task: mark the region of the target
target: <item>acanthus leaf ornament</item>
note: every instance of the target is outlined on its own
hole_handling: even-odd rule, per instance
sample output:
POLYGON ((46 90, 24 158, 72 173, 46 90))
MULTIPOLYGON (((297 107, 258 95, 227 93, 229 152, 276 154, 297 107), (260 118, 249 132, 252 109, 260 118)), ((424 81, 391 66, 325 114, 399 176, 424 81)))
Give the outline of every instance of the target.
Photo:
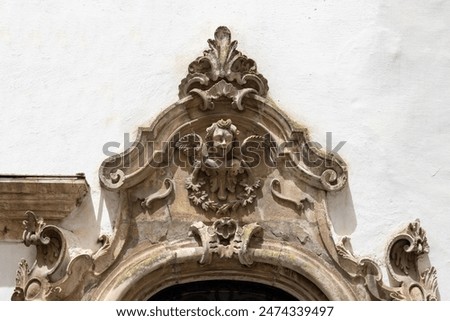
POLYGON ((38 218, 32 211, 28 211, 24 214, 27 215, 27 219, 22 222, 25 228, 23 234, 23 241, 26 246, 41 244, 41 245, 48 244, 51 240, 47 237, 43 236, 42 232, 46 224, 44 222, 42 218, 38 218))
POLYGON ((27 261, 24 259, 22 259, 19 264, 19 268, 16 273, 16 285, 13 293, 11 299, 13 301, 24 301, 25 299, 25 289, 27 285, 29 279, 30 271, 27 261))
POLYGON ((212 100, 222 96, 233 98, 233 106, 240 110, 244 109, 239 101, 248 93, 253 93, 263 97, 267 96, 268 86, 267 81, 257 70, 256 64, 254 60, 248 58, 236 49, 237 45, 237 41, 231 41, 231 33, 228 27, 217 27, 213 40, 208 40, 210 49, 205 51, 203 56, 198 58, 188 66, 188 74, 181 82, 179 86, 179 95, 180 99, 185 97, 190 94, 194 93, 202 97, 204 104, 201 110, 212 109, 213 107, 212 100), (219 85, 220 89, 216 88, 212 88, 219 85))
POLYGON ((439 300, 438 290, 437 277, 437 273, 436 268, 433 266, 424 271, 421 275, 420 278, 420 282, 418 282, 422 285, 423 293, 423 300, 426 301, 435 301, 439 300))

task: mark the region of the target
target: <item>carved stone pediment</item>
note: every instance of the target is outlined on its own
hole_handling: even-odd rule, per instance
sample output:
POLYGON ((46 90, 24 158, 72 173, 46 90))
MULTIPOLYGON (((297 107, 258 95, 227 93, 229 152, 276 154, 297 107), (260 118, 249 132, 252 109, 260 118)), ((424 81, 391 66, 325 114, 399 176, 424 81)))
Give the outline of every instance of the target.
POLYGON ((21 261, 14 299, 61 299, 84 300, 147 299, 160 290, 171 285, 196 280, 225 279, 241 279, 275 285, 302 299, 359 300, 430 300, 439 298, 434 268, 417 264, 429 251, 424 232, 416 221, 392 239, 386 259, 391 284, 383 284, 382 269, 373 260, 354 256, 348 237, 336 243, 328 213, 327 193, 340 191, 347 183, 347 166, 338 155, 320 150, 310 141, 307 130, 287 117, 268 97, 268 81, 257 71, 256 62, 236 50, 237 42, 231 40, 231 34, 227 27, 219 27, 204 54, 189 65, 188 73, 179 86, 179 100, 159 115, 149 126, 140 129, 135 143, 123 153, 106 159, 99 169, 99 181, 114 203, 116 220, 113 233, 99 237, 101 248, 93 253, 75 253, 69 249, 76 238, 68 231, 48 225, 29 213, 24 239, 25 245, 35 245, 39 253, 33 268, 21 261))

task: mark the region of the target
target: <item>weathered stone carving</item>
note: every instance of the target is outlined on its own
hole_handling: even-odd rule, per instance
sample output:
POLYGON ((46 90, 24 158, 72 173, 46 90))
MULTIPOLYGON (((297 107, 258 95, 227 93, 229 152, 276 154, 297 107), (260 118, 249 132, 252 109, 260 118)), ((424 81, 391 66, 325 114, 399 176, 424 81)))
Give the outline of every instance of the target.
MULTIPOLYGON (((214 94, 204 92, 221 79, 233 84, 234 89, 231 87, 226 88, 225 82, 220 85, 221 89, 215 89, 224 95, 241 96, 251 92, 255 92, 259 95, 265 97, 268 90, 267 80, 262 75, 257 72, 256 64, 253 60, 248 58, 240 52, 236 50, 237 45, 237 41, 231 41, 231 31, 226 27, 218 27, 214 35, 214 40, 208 40, 210 50, 206 50, 203 56, 198 58, 190 64, 188 69, 189 73, 181 82, 179 89, 179 95, 180 99, 186 97, 188 94, 195 93, 203 97, 209 97, 205 101, 210 100, 214 94)), ((210 109, 214 106, 206 103, 202 109, 210 109)), ((237 102, 236 107, 240 110, 244 108, 237 102)), ((243 98, 235 98, 236 102, 243 98)))
POLYGON ((26 260, 22 259, 19 264, 19 269, 17 270, 16 277, 16 286, 12 295, 11 300, 14 301, 21 301, 25 300, 25 289, 29 280, 29 276, 30 272, 28 264, 26 260))
MULTIPOLYGON (((389 266, 391 275, 394 276, 400 273, 406 275, 406 276, 410 274, 410 269, 414 268, 417 257, 421 255, 429 252, 429 248, 425 232, 421 226, 420 228, 420 221, 416 220, 415 222, 410 223, 404 233, 398 235, 391 243, 389 250, 389 266)), ((401 281, 396 278, 399 283, 401 281)))
POLYGON ((42 218, 37 217, 33 212, 27 211, 27 218, 24 222, 25 230, 23 234, 23 241, 26 246, 36 245, 36 261, 30 269, 26 260, 22 260, 19 264, 19 268, 16 279, 16 287, 12 296, 12 300, 47 300, 78 299, 82 297, 74 293, 81 288, 87 284, 81 281, 92 267, 92 259, 90 255, 85 253, 77 253, 73 244, 68 244, 66 234, 69 235, 69 232, 52 225, 46 225, 42 218), (69 249, 74 253, 69 253, 69 249))
POLYGON ((33 212, 29 211, 25 214, 29 217, 24 221, 25 229, 23 236, 23 242, 28 247, 32 245, 36 246, 37 251, 36 262, 38 266, 46 266, 48 270, 48 275, 52 275, 55 270, 61 265, 66 249, 66 243, 62 232, 58 227, 45 224, 42 218, 38 218, 33 212))
MULTIPOLYGON (((242 142, 241 151, 245 144, 257 143, 267 151, 263 156, 266 164, 281 171, 288 166, 295 177, 314 187, 328 191, 337 191, 343 188, 347 181, 347 167, 338 155, 318 149, 309 139, 307 130, 287 118, 270 100, 265 98, 268 90, 267 83, 263 76, 256 71, 256 65, 253 60, 247 58, 235 49, 236 43, 231 41, 229 29, 220 26, 215 33, 215 40, 210 41, 211 50, 206 51, 204 56, 199 58, 191 64, 188 74, 180 86, 180 100, 172 106, 148 128, 141 128, 135 143, 122 154, 108 158, 101 166, 99 175, 102 185, 109 190, 117 190, 133 186, 146 179, 153 169, 166 166, 171 162, 171 144, 178 141, 177 136, 195 143, 194 150, 202 147, 200 134, 211 124, 219 119, 239 120, 240 131, 249 133, 247 139, 242 142)), ((206 196, 193 195, 192 200, 211 211, 217 211, 212 198, 209 203, 206 196)), ((196 154, 202 153, 197 150, 196 154)))
POLYGON ((251 136, 245 140, 240 148, 237 138, 239 132, 236 126, 232 124, 231 119, 225 120, 221 119, 206 129, 205 145, 198 134, 190 134, 183 136, 175 145, 188 156, 192 165, 191 175, 187 177, 185 186, 189 193, 189 198, 193 204, 200 207, 206 211, 213 211, 217 214, 224 214, 252 204, 256 198, 256 190, 261 187, 261 180, 253 177, 250 165, 244 160, 241 150, 246 150, 246 146, 253 141, 259 142, 263 137, 251 136))
POLYGON ((197 222, 191 225, 189 233, 190 236, 198 235, 200 237, 202 246, 204 251, 199 263, 203 264, 207 264, 211 263, 213 253, 217 253, 222 258, 230 258, 236 253, 241 264, 250 266, 253 262, 253 261, 248 252, 248 245, 250 240, 254 234, 262 230, 260 226, 256 223, 247 224, 241 227, 239 226, 238 222, 228 217, 224 217, 215 221, 212 226, 207 226, 202 222, 197 222))
POLYGON ((152 203, 157 200, 161 200, 166 198, 173 192, 174 188, 174 183, 171 179, 167 178, 163 181, 167 188, 166 191, 159 193, 153 194, 147 197, 141 202, 141 206, 146 209, 150 209, 152 203))
MULTIPOLYGON (((267 96, 267 80, 257 72, 255 62, 238 52, 227 27, 219 27, 207 51, 189 66, 189 73, 180 85, 179 100, 163 112, 147 127, 139 129, 136 141, 129 149, 104 161, 99 170, 99 180, 104 189, 105 202, 114 225, 111 235, 102 235, 95 246, 96 237, 92 237, 92 249, 79 248, 79 234, 48 223, 29 211, 23 239, 26 246, 37 246, 36 262, 30 265, 25 261, 20 262, 13 300, 96 300, 147 299, 156 292, 172 284, 200 280, 238 278, 255 282, 269 283, 286 290, 299 298, 341 300, 439 300, 435 268, 426 265, 426 255, 429 249, 424 231, 416 221, 391 240, 387 253, 386 263, 390 284, 384 283, 380 266, 371 258, 359 258, 354 255, 348 238, 343 238, 336 244, 331 221, 328 215, 328 192, 341 190, 347 183, 347 167, 339 155, 322 150, 310 141, 307 130, 289 118, 267 96)), ((73 195, 83 195, 88 186, 83 179, 84 188, 73 195)))
POLYGON ((356 258, 351 249, 349 238, 343 237, 336 246, 340 257, 340 263, 344 270, 354 277, 362 277, 365 281, 365 285, 372 296, 378 300, 422 300, 431 301, 439 299, 436 271, 434 267, 425 265, 422 260, 429 250, 425 231, 420 226, 420 221, 416 220, 408 225, 405 229, 396 235, 389 244, 386 255, 386 265, 391 285, 384 284, 380 266, 374 261, 369 258, 356 258), (418 264, 420 260, 423 264, 418 264))
POLYGON ((299 190, 298 193, 297 197, 293 197, 284 195, 281 191, 277 191, 274 186, 280 186, 280 182, 278 179, 274 178, 271 182, 270 187, 271 192, 274 197, 287 201, 294 204, 297 210, 302 211, 304 208, 306 204, 314 204, 314 200, 307 194, 299 190))

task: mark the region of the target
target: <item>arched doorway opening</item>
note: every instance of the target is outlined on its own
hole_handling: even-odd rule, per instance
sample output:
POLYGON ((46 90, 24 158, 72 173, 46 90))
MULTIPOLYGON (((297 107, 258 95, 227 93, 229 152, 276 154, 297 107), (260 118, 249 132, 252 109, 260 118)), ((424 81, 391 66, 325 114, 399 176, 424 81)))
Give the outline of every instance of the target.
POLYGON ((154 295, 147 300, 151 301, 293 301, 298 300, 294 296, 278 288, 260 283, 246 281, 226 280, 213 280, 209 281, 200 281, 174 285, 164 289, 154 295))
MULTIPOLYGON (((300 249, 281 243, 268 241, 257 250, 251 250, 255 261, 250 267, 242 265, 237 259, 221 259, 216 256, 210 264, 201 265, 198 262, 203 252, 192 240, 182 242, 164 246, 140 247, 140 250, 129 256, 118 264, 102 282, 89 295, 88 300, 124 300, 129 301, 156 300, 155 296, 161 293, 171 296, 170 291, 182 289, 187 296, 193 284, 199 283, 197 294, 206 295, 203 289, 207 285, 214 285, 220 293, 220 282, 236 282, 236 286, 252 284, 256 288, 246 293, 256 295, 258 287, 266 292, 274 288, 290 295, 296 300, 320 301, 333 300, 353 300, 357 298, 353 289, 332 266, 328 264, 319 257, 305 249, 300 249)), ((228 292, 235 291, 231 288, 228 292)))

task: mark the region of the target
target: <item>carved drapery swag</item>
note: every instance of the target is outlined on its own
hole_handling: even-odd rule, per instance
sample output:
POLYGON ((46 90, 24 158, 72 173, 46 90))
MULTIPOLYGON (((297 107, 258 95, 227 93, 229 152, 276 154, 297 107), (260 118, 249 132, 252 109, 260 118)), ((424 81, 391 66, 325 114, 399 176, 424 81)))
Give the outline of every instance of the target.
POLYGON ((335 242, 327 209, 327 192, 342 190, 347 181, 347 167, 338 155, 318 150, 310 141, 307 130, 288 118, 267 96, 269 83, 258 70, 255 62, 237 50, 237 41, 232 41, 229 28, 219 26, 205 53, 189 65, 188 73, 179 86, 179 100, 167 109, 148 127, 140 128, 136 143, 123 153, 106 159, 100 167, 99 176, 103 188, 113 193, 117 217, 112 235, 100 235, 98 250, 78 248, 79 234, 46 223, 31 212, 27 212, 23 240, 26 246, 36 246, 36 261, 30 265, 24 260, 20 262, 12 300, 84 300, 137 298, 131 294, 133 284, 153 286, 148 295, 171 283, 161 281, 158 272, 151 278, 152 271, 163 271, 166 265, 182 265, 185 269, 174 269, 181 280, 185 270, 201 279, 203 271, 213 273, 226 264, 236 267, 233 262, 260 270, 272 266, 261 277, 273 282, 275 274, 284 273, 294 283, 307 279, 324 292, 316 298, 375 300, 439 300, 435 268, 423 263, 429 250, 425 233, 418 221, 409 224, 390 241, 386 255, 386 263, 390 284, 384 283, 381 267, 372 259, 357 257, 352 251, 349 237, 344 237, 335 242), (119 288, 120 281, 131 285, 128 289, 119 288), (127 273, 127 269, 142 271, 146 272, 127 273), (340 291, 329 284, 338 284, 340 291))

